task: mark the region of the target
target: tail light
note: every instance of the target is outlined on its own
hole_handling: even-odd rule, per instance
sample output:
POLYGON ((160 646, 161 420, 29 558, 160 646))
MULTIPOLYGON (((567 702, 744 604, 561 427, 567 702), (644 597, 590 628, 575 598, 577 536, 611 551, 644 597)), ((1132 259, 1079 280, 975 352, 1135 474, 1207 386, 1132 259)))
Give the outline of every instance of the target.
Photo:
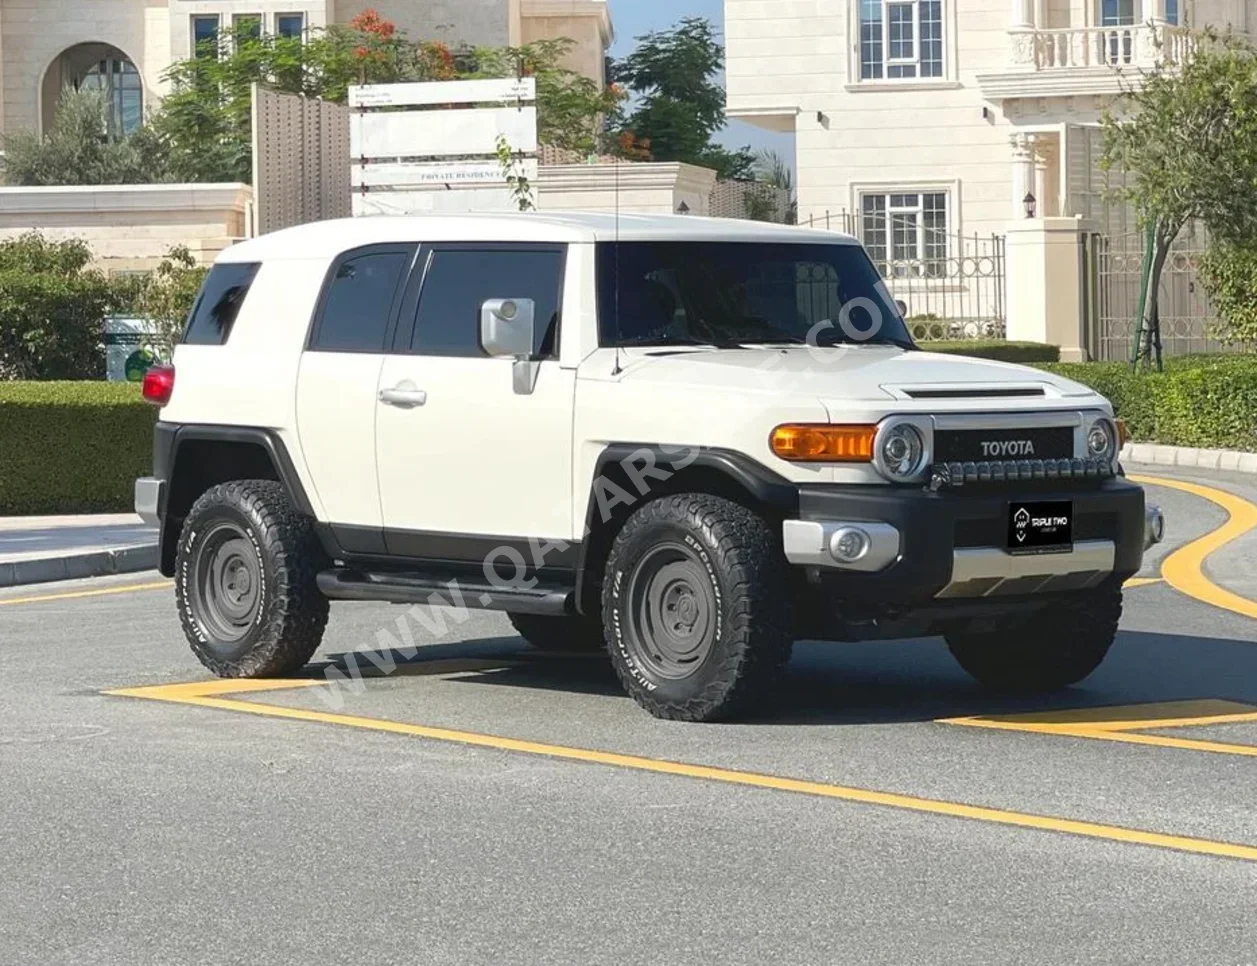
POLYGON ((148 369, 145 374, 142 385, 142 395, 145 401, 161 406, 166 405, 170 400, 173 393, 175 381, 175 369, 171 366, 159 366, 148 369))

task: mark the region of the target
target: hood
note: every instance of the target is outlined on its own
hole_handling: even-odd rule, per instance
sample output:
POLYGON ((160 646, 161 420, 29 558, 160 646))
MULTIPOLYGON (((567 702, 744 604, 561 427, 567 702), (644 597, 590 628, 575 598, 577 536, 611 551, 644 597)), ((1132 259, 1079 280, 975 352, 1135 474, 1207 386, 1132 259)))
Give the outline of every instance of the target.
POLYGON ((1034 408, 1069 398, 1074 406, 1099 399, 1091 389, 1041 370, 988 360, 900 349, 892 346, 843 346, 831 348, 794 346, 738 349, 637 349, 624 351, 622 380, 632 383, 771 394, 803 394, 823 400, 898 403, 896 410, 971 408, 975 402, 983 408, 1034 408))

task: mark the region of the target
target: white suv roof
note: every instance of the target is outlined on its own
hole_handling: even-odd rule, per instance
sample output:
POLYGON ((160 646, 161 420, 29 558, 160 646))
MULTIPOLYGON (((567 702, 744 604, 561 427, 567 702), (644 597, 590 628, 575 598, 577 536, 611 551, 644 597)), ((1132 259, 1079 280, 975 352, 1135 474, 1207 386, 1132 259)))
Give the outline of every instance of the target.
POLYGON ((642 240, 858 244, 852 236, 824 230, 749 221, 674 215, 621 214, 586 212, 564 212, 362 217, 319 222, 286 229, 237 244, 221 253, 220 262, 249 262, 282 259, 331 258, 347 250, 373 244, 407 241, 522 242, 581 243, 642 240))

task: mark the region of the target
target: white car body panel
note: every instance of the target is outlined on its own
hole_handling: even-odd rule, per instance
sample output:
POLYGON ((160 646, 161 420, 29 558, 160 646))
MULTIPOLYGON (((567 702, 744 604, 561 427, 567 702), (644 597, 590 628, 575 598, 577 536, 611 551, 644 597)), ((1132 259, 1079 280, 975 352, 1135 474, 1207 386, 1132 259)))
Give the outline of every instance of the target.
POLYGON ((596 461, 610 442, 714 448, 743 453, 791 482, 885 485, 871 465, 789 463, 770 451, 769 436, 775 426, 789 422, 873 423, 895 414, 1103 410, 1112 413, 1107 402, 1085 387, 1043 371, 985 360, 902 350, 891 346, 609 349, 599 347, 596 242, 642 240, 859 244, 833 232, 717 219, 567 213, 356 218, 303 226, 249 240, 224 251, 218 261, 263 263, 227 346, 180 346, 175 354, 176 391, 161 417, 168 421, 261 427, 279 432, 320 519, 346 525, 492 536, 529 536, 579 541, 584 534, 596 461), (510 360, 302 352, 315 305, 331 261, 358 246, 396 242, 504 242, 565 243, 568 248, 559 359, 545 363, 533 395, 514 394, 510 360), (908 390, 951 387, 1041 387, 1043 396, 999 399, 911 399, 908 390), (407 379, 430 395, 425 406, 404 410, 379 403, 378 392, 407 379))

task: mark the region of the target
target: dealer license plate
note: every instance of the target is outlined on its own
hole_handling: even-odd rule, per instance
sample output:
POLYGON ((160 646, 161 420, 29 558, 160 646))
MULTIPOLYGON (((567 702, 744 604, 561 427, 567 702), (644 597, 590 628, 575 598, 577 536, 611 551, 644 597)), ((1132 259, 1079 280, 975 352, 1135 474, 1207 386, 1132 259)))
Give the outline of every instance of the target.
POLYGON ((1037 554, 1070 552, 1073 547, 1073 504, 1069 501, 1053 501, 1049 502, 1012 502, 1009 508, 1008 548, 1011 553, 1037 554))

